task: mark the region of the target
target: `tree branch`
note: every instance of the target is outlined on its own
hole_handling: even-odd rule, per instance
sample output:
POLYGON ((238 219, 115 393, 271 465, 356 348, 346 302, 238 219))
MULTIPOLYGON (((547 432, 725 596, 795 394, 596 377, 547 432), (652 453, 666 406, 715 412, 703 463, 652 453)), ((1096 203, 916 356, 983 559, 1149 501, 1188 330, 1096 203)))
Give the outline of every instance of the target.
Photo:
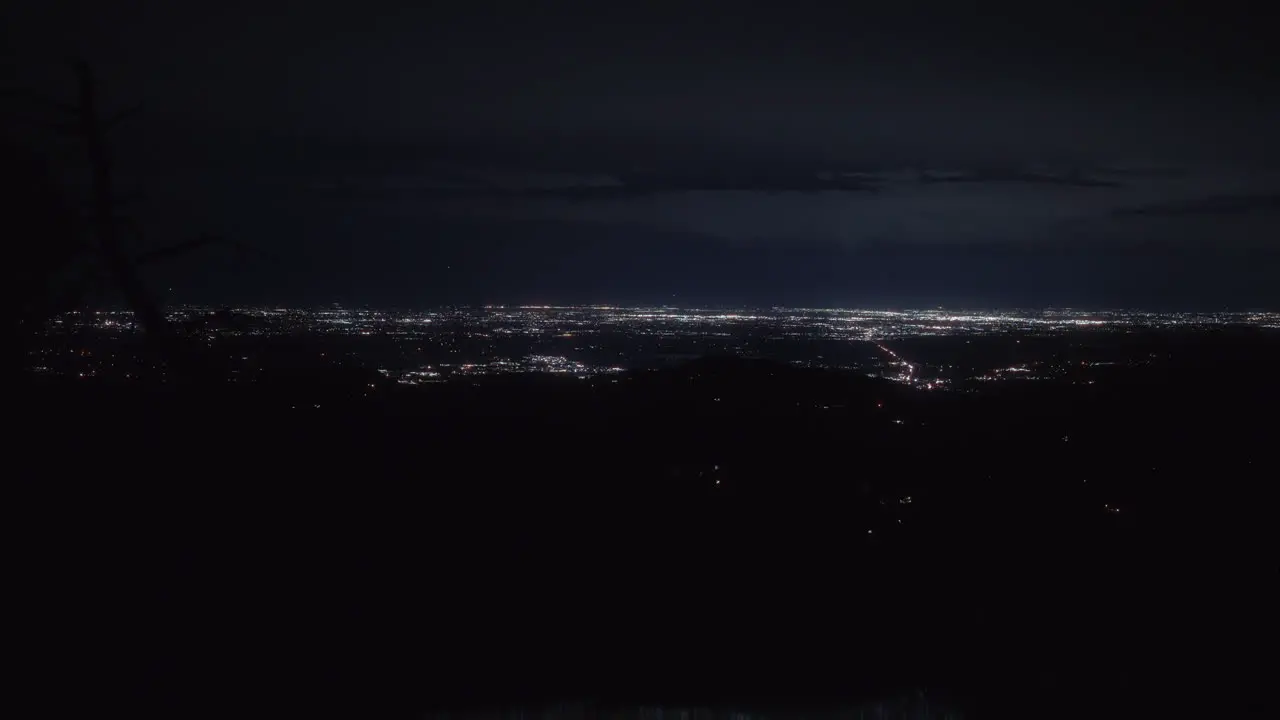
POLYGON ((141 265, 153 262, 182 256, 207 245, 218 244, 224 244, 218 239, 209 235, 203 235, 195 239, 160 248, 154 249, 140 254, 135 257, 135 263, 141 265))
POLYGON ((81 112, 79 107, 53 99, 31 90, 17 88, 19 89, 0 89, 0 98, 7 99, 21 100, 59 112, 78 116, 81 112))
POLYGON ((108 132, 124 120, 131 116, 136 114, 143 109, 143 104, 139 103, 122 110, 101 122, 102 132, 108 132))
POLYGON ((113 179, 112 164, 106 140, 97 110, 96 88, 91 68, 85 60, 79 60, 75 64, 78 88, 80 116, 85 126, 85 141, 93 189, 95 235, 108 268, 119 284, 121 292, 147 334, 162 343, 168 335, 169 327, 167 319, 149 290, 139 277, 120 240, 119 227, 113 212, 113 179))
MULTIPOLYGON (((139 266, 182 256, 207 246, 225 246, 234 250, 242 257, 253 254, 279 260, 278 256, 242 243, 228 240, 212 234, 205 233, 194 239, 167 246, 144 251, 134 256, 133 263, 139 266)), ((139 242, 145 244, 145 237, 140 226, 130 218, 117 218, 115 222, 133 234, 139 242)))
POLYGON ((54 123, 50 126, 54 132, 65 135, 79 136, 83 136, 85 132, 85 127, 82 121, 78 119, 67 122, 54 123))

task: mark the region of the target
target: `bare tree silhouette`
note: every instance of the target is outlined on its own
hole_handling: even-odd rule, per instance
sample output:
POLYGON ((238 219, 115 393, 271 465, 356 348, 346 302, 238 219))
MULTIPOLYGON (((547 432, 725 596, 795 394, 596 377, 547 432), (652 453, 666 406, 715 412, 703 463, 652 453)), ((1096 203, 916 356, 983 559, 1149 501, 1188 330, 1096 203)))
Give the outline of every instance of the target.
POLYGON ((168 324, 157 302, 143 283, 131 258, 126 254, 121 238, 121 229, 115 213, 114 181, 107 132, 123 118, 123 114, 104 119, 99 115, 94 78, 87 62, 80 60, 75 65, 78 87, 79 102, 74 118, 75 128, 85 140, 87 156, 92 175, 92 222, 99 250, 118 287, 142 328, 152 336, 162 339, 169 334, 168 324))
POLYGON ((8 233, 5 253, 12 260, 10 289, 18 296, 6 311, 16 316, 9 322, 19 334, 30 335, 56 314, 68 311, 82 303, 88 290, 108 278, 154 345, 175 365, 181 358, 161 303, 142 280, 140 266, 179 257, 211 245, 228 245, 244 255, 249 249, 208 234, 167 246, 131 252, 129 247, 147 244, 139 222, 117 212, 122 199, 116 192, 113 160, 108 137, 111 130, 142 108, 139 104, 109 115, 102 115, 93 70, 85 60, 74 62, 78 101, 72 105, 28 90, 0 91, 0 96, 55 114, 50 127, 82 141, 91 181, 87 223, 74 212, 35 152, 9 141, 4 148, 4 198, 15 206, 4 213, 16 227, 35 228, 31 233, 8 233), (66 274, 78 263, 86 265, 56 284, 54 279, 66 274))
POLYGON ((75 308, 102 279, 99 269, 92 261, 92 253, 83 223, 49 172, 44 158, 38 153, 11 141, 0 142, 0 217, 6 226, 0 251, 4 257, 4 283, 7 299, 3 309, 6 340, 6 371, 20 364, 30 344, 51 317, 75 308))

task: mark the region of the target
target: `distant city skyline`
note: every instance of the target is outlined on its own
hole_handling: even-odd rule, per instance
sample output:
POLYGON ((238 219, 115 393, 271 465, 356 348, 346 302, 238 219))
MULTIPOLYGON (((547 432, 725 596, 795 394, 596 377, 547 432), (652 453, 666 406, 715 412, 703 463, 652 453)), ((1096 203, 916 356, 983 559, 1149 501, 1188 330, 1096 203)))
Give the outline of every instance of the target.
MULTIPOLYGON (((169 318, 182 331, 223 343, 230 366, 228 381, 251 381, 274 340, 305 343, 311 352, 286 356, 304 367, 351 363, 392 382, 410 385, 437 383, 464 377, 541 374, 587 379, 710 356, 748 357, 869 375, 925 390, 974 389, 991 381, 1077 381, 1085 369, 1150 363, 1145 355, 1129 356, 1124 349, 1107 350, 1106 336, 1122 336, 1131 331, 1176 332, 1235 327, 1267 332, 1280 331, 1280 313, 1166 313, 1074 310, 1038 311, 873 310, 801 308, 743 309, 682 309, 655 307, 499 306, 411 311, 340 307, 302 308, 267 307, 223 309, 187 306, 170 309, 169 318), (1007 346, 970 367, 954 365, 975 340, 984 345, 1007 346), (946 339, 951 349, 939 356, 934 349, 921 356, 902 344, 929 338, 946 339), (1062 354, 1063 344, 1089 333, 1099 349, 1062 354), (1053 351, 1033 350, 1030 344, 1048 342, 1053 351), (1002 358, 1000 365, 983 365, 992 358, 1002 358)), ((131 312, 121 310, 68 316, 54 320, 48 338, 52 342, 64 335, 78 343, 84 329, 100 333, 88 359, 59 352, 57 342, 48 343, 33 362, 39 372, 96 376, 136 373, 129 363, 116 363, 115 354, 132 354, 127 338, 136 332, 131 312)))

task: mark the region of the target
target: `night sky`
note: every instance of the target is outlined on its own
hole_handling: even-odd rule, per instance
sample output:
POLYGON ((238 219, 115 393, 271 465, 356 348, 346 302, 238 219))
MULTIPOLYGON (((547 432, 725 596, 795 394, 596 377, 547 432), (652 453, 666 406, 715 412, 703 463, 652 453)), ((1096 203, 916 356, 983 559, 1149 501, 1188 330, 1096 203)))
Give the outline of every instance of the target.
MULTIPOLYGON (((1280 305, 1280 63, 1263 18, 1226 3, 957 3, 479 2, 69 2, 27 0, 3 6, 4 84, 72 98, 71 56, 92 61, 107 105, 146 104, 116 135, 122 187, 144 193, 130 209, 156 244, 181 241, 209 230, 254 249, 246 254, 219 247, 148 272, 170 301, 397 304, 545 302, 806 305, 1045 305, 1234 308, 1280 305)), ((35 116, 7 105, 6 122, 25 142, 44 142, 35 116)))

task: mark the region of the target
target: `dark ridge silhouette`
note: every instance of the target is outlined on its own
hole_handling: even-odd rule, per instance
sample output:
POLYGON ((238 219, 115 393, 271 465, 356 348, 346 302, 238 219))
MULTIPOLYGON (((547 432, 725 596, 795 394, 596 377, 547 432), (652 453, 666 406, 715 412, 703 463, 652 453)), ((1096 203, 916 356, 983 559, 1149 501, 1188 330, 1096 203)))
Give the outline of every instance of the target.
MULTIPOLYGON (((71 618, 59 632, 106 634, 100 658, 105 683, 134 690, 133 707, 217 714, 253 701, 255 711, 379 711, 521 707, 584 698, 620 707, 660 704, 755 709, 870 703, 914 687, 949 696, 956 713, 979 717, 1033 707, 1038 715, 1071 717, 1207 707, 1222 701, 1200 660, 1250 638, 1262 607, 1264 505, 1248 499, 1267 473, 1265 418, 1278 393, 1263 373, 1227 384, 1202 372, 1222 352, 1266 368, 1280 353, 1260 336, 1227 333, 1194 341, 1146 340, 1179 361, 1152 374, 1126 369, 1097 386, 1050 385, 971 395, 921 393, 856 375, 711 356, 671 368, 591 378, 496 378, 407 388, 348 364, 283 364, 254 382, 214 386, 128 385, 28 379, 11 394, 30 443, 17 455, 18 476, 35 478, 52 453, 67 457, 64 482, 22 484, 23 528, 69 538, 43 551, 126 590, 98 607, 113 623, 71 618), (1208 612, 1221 620, 1212 634, 1165 619, 1208 612), (1190 576, 1222 589, 1208 607, 1182 587, 1190 576), (175 653, 183 662, 156 665, 149 659, 175 653), (138 455, 136 437, 146 437, 155 450, 138 455)), ((1236 682, 1253 676, 1228 662, 1236 682)))

